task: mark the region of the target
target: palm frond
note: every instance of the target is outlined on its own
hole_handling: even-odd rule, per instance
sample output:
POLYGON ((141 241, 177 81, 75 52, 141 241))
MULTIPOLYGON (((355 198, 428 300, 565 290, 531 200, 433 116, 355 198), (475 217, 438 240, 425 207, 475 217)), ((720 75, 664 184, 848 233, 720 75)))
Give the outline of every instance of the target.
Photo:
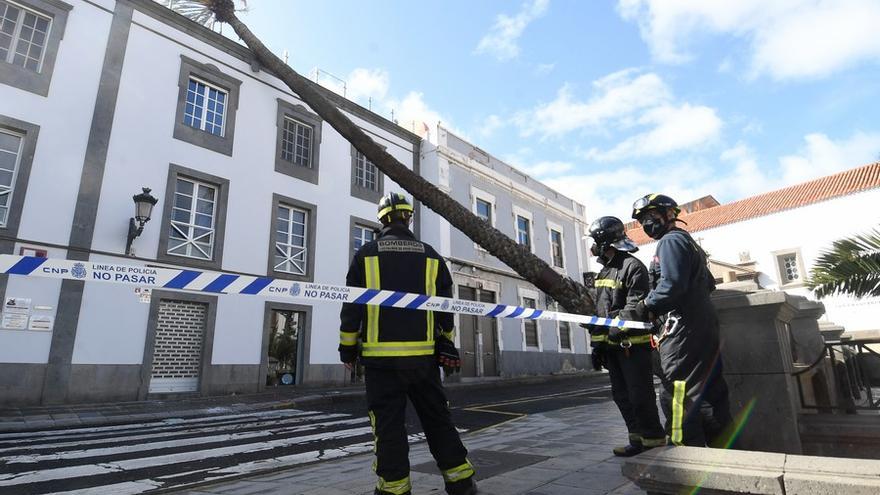
POLYGON ((859 297, 880 296, 880 230, 876 229, 869 233, 857 235, 833 242, 830 249, 822 251, 813 268, 807 284, 819 298, 837 294, 859 297))
POLYGON ((247 4, 246 0, 238 0, 242 7, 236 8, 232 0, 155 0, 155 1, 172 10, 202 25, 210 28, 214 27, 215 22, 222 22, 222 19, 218 19, 216 13, 219 5, 225 7, 228 5, 233 6, 233 12, 238 12, 247 11, 247 4))

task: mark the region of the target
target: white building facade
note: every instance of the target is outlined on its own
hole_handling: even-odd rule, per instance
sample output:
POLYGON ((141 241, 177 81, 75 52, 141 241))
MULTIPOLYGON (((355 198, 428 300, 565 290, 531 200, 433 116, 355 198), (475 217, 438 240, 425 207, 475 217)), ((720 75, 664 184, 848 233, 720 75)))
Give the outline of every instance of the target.
MULTIPOLYGON (((193 277, 203 270, 341 284, 354 251, 374 236, 376 203, 383 193, 400 190, 274 76, 260 69, 246 48, 149 0, 0 0, 0 126, 0 252, 84 261, 183 268, 193 277), (146 187, 158 201, 151 218, 126 255, 132 197, 146 187)), ((171 394, 217 394, 255 392, 282 376, 296 384, 343 384, 351 378, 337 359, 339 304, 297 305, 289 299, 224 295, 220 285, 197 292, 145 290, 135 286, 0 276, 0 294, 42 325, 18 327, 5 318, 0 326, 0 402, 10 404, 135 400, 171 394)), ((521 228, 538 255, 550 260, 554 245, 559 271, 580 278, 583 207, 527 178, 528 186, 503 187, 444 159, 448 188, 461 203, 471 205, 473 191, 507 216, 515 206, 527 223, 521 228)), ((416 202, 414 232, 450 257, 460 296, 485 299, 491 287, 498 302, 524 301, 544 308, 547 299, 425 210, 416 202), (486 266, 484 278, 463 274, 462 266, 486 266)), ((583 368, 586 345, 580 328, 564 334, 542 322, 538 330, 513 320, 499 323, 496 352, 522 352, 525 357, 504 354, 495 364, 471 360, 472 375, 540 373, 571 365, 583 368)), ((329 91, 318 89, 400 162, 420 174, 424 157, 434 161, 429 176, 435 180, 439 165, 418 136, 329 91)), ((499 219, 499 228, 515 238, 514 220, 499 219)), ((471 338, 484 322, 459 321, 471 338)))
MULTIPOLYGON (((805 283, 816 260, 823 250, 830 249, 834 241, 870 232, 880 226, 880 211, 876 206, 880 200, 880 163, 876 163, 731 203, 696 211, 681 217, 689 224, 684 226, 709 254, 711 260, 724 263, 734 270, 742 268, 755 273, 759 287, 783 291, 816 299, 805 283)), ((834 296, 821 299, 827 312, 821 319, 844 327, 849 332, 880 329, 880 300, 873 298, 857 298, 834 296)), ((645 236, 638 228, 628 232, 641 246, 636 256, 649 264, 657 244, 645 236)))
MULTIPOLYGON (((333 283, 343 282, 353 249, 373 232, 357 228, 373 226, 378 197, 395 187, 350 145, 273 76, 258 68, 247 49, 150 1, 74 0, 0 0, 0 13, 15 36, 0 41, 5 59, 0 62, 0 135, 3 253, 40 254, 83 261, 164 266, 333 283), (134 256, 125 256, 126 234, 133 211, 132 196, 146 186, 159 201, 141 235, 133 242, 134 256)), ((258 391, 274 368, 286 368, 295 383, 343 383, 347 377, 337 359, 339 304, 307 306, 285 301, 219 294, 153 290, 148 303, 130 287, 2 276, 0 293, 53 322, 50 331, 0 327, 0 400, 4 403, 48 403, 102 400, 134 400, 161 393, 213 394, 258 391), (269 359, 270 348, 286 348, 283 360, 269 359)), ((420 138, 350 102, 325 91, 349 117, 404 165, 418 172, 420 138)))
MULTIPOLYGON (((424 141, 421 163, 422 175, 494 227, 528 248, 562 275, 581 281, 586 261, 582 238, 586 231, 584 206, 564 196, 457 136, 447 129, 438 126, 434 143, 424 141)), ((587 367, 588 346, 584 329, 565 322, 499 319, 457 315, 458 343, 463 355, 463 376, 510 376, 548 373, 587 367)), ((423 237, 449 260, 457 297, 461 298, 565 311, 537 288, 523 279, 436 214, 423 207, 423 237)))

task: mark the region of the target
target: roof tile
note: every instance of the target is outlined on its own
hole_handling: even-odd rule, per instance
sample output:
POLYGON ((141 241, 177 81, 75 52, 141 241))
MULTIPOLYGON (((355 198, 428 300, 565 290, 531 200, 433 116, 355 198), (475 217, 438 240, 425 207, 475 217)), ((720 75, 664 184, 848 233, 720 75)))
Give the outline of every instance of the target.
MULTIPOLYGON (((771 214, 875 188, 880 187, 880 161, 860 167, 785 188, 694 212, 689 214, 684 212, 678 217, 687 222, 686 230, 695 232, 771 214)), ((627 234, 637 245, 653 242, 638 225, 627 224, 627 234)))

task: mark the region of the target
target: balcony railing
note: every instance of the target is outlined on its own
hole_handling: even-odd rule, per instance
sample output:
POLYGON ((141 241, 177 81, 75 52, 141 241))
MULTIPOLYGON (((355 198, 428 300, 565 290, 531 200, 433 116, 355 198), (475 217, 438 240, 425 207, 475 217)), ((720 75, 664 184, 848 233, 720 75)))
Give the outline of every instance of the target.
POLYGON ((880 339, 862 339, 854 340, 845 338, 837 341, 826 341, 824 349, 815 362, 793 373, 797 383, 802 408, 819 411, 852 414, 871 411, 880 413, 880 353, 871 348, 872 344, 880 344, 880 339))

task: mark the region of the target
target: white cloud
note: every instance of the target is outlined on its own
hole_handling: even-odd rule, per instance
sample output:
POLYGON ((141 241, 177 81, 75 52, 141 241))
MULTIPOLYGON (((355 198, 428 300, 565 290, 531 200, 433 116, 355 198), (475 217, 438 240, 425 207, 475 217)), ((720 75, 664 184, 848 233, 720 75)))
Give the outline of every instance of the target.
POLYGON ((549 177, 558 176, 575 168, 572 163, 563 161, 542 161, 536 163, 525 165, 519 164, 514 166, 524 172, 534 177, 541 179, 549 177))
POLYGON ((834 141, 824 134, 818 133, 809 134, 804 137, 805 145, 798 153, 781 157, 779 161, 782 173, 782 177, 786 185, 791 185, 846 170, 878 160, 880 153, 880 133, 869 133, 857 132, 847 139, 834 141))
POLYGON ((624 19, 637 22, 643 39, 647 42, 656 60, 668 63, 684 63, 693 57, 689 49, 700 36, 721 34, 743 39, 748 43, 750 51, 750 76, 768 75, 778 80, 822 77, 860 63, 880 61, 880 37, 876 36, 876 26, 880 24, 880 4, 875 0, 741 0, 727 2, 696 0, 673 1, 663 0, 619 0, 618 11, 624 19))
POLYGON ((482 124, 477 131, 477 132, 481 137, 486 138, 491 137, 496 132, 500 129, 506 125, 506 123, 502 118, 498 116, 493 114, 488 117, 482 124))
POLYGON ((628 138, 606 152, 593 148, 588 154, 589 158, 602 161, 617 160, 631 157, 658 156, 703 145, 714 140, 719 136, 723 124, 713 108, 684 104, 678 107, 664 106, 651 109, 638 119, 639 124, 652 126, 652 129, 628 138))
POLYGON ((310 71, 311 77, 324 87, 357 103, 367 106, 371 98, 373 103, 380 102, 386 97, 390 84, 390 75, 385 69, 378 69, 356 68, 344 79, 338 79, 337 77, 323 71, 317 71, 317 77, 315 68, 310 71))
POLYGON ((542 76, 550 73, 555 67, 555 63, 546 63, 542 64, 538 64, 535 69, 535 73, 542 76))
POLYGON ((515 16, 509 16, 505 14, 498 14, 495 23, 490 30, 479 42, 474 52, 480 54, 489 54, 501 61, 509 60, 517 57, 519 53, 518 41, 525 29, 531 22, 540 17, 545 13, 549 4, 549 0, 532 0, 523 4, 520 11, 515 16))
POLYGON ((382 69, 373 69, 357 68, 350 73, 347 79, 347 94, 348 98, 354 101, 361 101, 371 97, 373 101, 381 101, 386 97, 390 83, 390 77, 387 71, 382 69))
POLYGON ((415 91, 411 91, 401 99, 388 99, 383 104, 386 110, 385 114, 389 115, 393 109, 395 119, 400 126, 424 137, 428 135, 432 140, 435 136, 437 123, 441 122, 443 126, 462 136, 462 132, 456 129, 452 123, 425 101, 423 93, 415 91))
POLYGON ((877 160, 880 152, 880 133, 856 132, 848 138, 835 141, 822 134, 811 134, 804 137, 805 146, 796 153, 775 159, 759 160, 751 147, 741 142, 719 154, 720 164, 696 161, 662 162, 652 167, 619 166, 584 174, 565 175, 542 180, 549 186, 585 205, 588 219, 594 219, 604 215, 618 216, 626 221, 629 217, 632 201, 649 192, 661 192, 669 195, 681 203, 693 200, 710 194, 723 203, 737 200, 857 167, 877 160))
POLYGON ((639 74, 633 68, 608 75, 594 82, 593 87, 596 95, 587 101, 580 101, 575 98, 571 84, 565 84, 558 90, 556 98, 551 102, 539 105, 534 109, 518 114, 515 118, 524 136, 539 134, 543 137, 557 136, 574 130, 599 126, 611 119, 619 119, 638 111, 666 102, 671 98, 669 89, 659 76, 653 73, 639 74))

